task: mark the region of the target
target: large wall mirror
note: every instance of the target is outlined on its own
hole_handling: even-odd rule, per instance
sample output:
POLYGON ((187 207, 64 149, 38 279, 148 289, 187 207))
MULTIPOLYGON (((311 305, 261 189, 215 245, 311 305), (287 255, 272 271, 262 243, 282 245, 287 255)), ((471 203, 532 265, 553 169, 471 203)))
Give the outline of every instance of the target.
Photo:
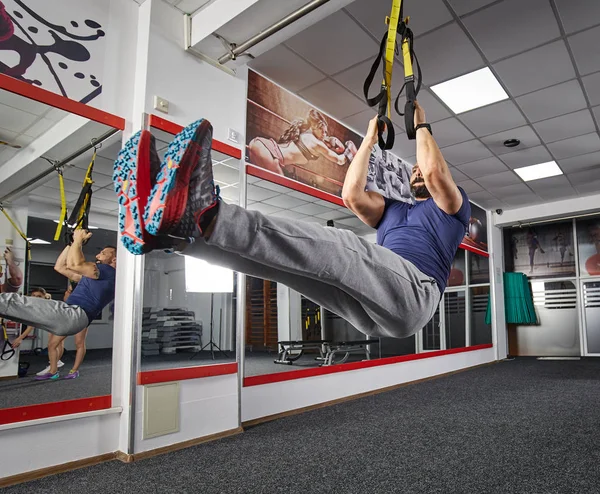
MULTIPOLYGON (((210 263, 184 255, 153 251, 145 256, 142 323, 140 339, 141 372, 154 370, 226 363, 236 361, 236 313, 237 273, 210 263)), ((234 156, 235 150, 213 140, 212 159, 215 182, 219 185, 223 199, 229 203, 239 204, 239 158, 234 156)), ((151 132, 154 137, 158 154, 162 160, 173 137, 181 128, 151 115, 151 132)))
POLYGON ((64 301, 74 293, 80 294, 89 289, 81 276, 69 279, 62 270, 70 217, 76 206, 92 163, 92 195, 87 222, 91 236, 81 248, 86 262, 95 263, 101 274, 106 271, 97 264, 106 264, 108 279, 105 284, 107 294, 98 310, 82 331, 57 343, 48 331, 4 318, 2 334, 3 355, 0 361, 0 423, 16 421, 15 417, 29 417, 28 406, 84 399, 89 401, 91 409, 110 406, 112 363, 114 299, 114 262, 107 253, 117 254, 112 248, 117 245, 117 199, 112 187, 112 168, 121 144, 122 119, 1 75, 0 88, 0 203, 6 215, 0 213, 0 240, 3 256, 1 270, 3 292, 15 291, 26 296, 64 301), (57 351, 57 375, 51 379, 39 379, 45 374, 51 374, 49 352, 57 351), (63 205, 66 213, 61 233, 56 235, 58 225, 62 217, 63 205))

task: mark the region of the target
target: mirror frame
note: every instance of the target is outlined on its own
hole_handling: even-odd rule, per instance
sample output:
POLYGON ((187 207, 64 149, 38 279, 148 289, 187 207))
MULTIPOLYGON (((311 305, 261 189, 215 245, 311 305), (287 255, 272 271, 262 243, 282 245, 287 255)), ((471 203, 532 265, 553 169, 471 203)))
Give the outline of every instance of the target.
MULTIPOLYGON (((47 105, 88 119, 95 122, 103 124, 122 131, 125 130, 125 119, 44 89, 13 78, 4 74, 0 74, 0 90, 4 90, 47 105)), ((48 418, 109 409, 112 407, 112 391, 111 394, 99 396, 16 407, 0 409, 0 426, 10 424, 48 418)))

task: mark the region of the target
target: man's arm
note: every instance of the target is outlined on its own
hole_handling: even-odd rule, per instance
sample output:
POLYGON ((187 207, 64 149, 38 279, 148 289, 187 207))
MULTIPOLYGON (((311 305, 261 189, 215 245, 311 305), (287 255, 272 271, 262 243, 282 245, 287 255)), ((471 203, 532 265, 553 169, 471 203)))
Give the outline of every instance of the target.
POLYGON ((377 116, 369 122, 367 135, 363 140, 360 147, 350 165, 347 172, 344 183, 342 193, 342 198, 345 204, 350 210, 354 212, 359 219, 369 226, 374 227, 379 223, 383 214, 385 207, 385 202, 383 196, 373 191, 365 191, 369 160, 373 148, 377 140, 377 116))
MULTIPOLYGON (((446 213, 452 215, 457 213, 462 205, 463 199, 461 194, 453 179, 449 169, 433 137, 426 128, 421 128, 417 130, 416 138, 417 144, 416 160, 422 173, 427 188, 437 206, 446 213)), ((415 101, 415 126, 426 122, 424 110, 415 101)))
POLYGON ((54 267, 55 271, 56 271, 71 280, 77 282, 81 280, 82 275, 72 270, 67 267, 67 258, 70 247, 68 244, 63 250, 57 259, 54 267))
POLYGON ((99 279, 99 270, 95 262, 86 262, 82 249, 84 242, 93 235, 89 232, 79 229, 74 231, 74 237, 72 245, 67 254, 67 268, 82 276, 94 279, 99 279))
POLYGON ((18 267, 13 253, 11 249, 7 247, 4 252, 4 258, 7 264, 9 277, 8 280, 8 284, 13 288, 18 288, 22 285, 23 281, 23 275, 22 270, 18 267))

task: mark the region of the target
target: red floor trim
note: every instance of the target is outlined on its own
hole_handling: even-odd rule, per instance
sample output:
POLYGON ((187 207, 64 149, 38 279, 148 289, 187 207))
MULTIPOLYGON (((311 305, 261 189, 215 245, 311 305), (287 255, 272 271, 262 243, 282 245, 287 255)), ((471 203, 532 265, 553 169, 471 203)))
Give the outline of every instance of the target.
POLYGON ((255 166, 250 163, 246 163, 246 170, 247 174, 258 178, 275 183, 306 194, 326 201, 332 203, 345 207, 343 200, 339 197, 304 184, 255 166))
MULTIPOLYGON (((149 114, 149 126, 162 130, 171 134, 175 135, 183 130, 182 126, 153 114, 149 114)), ((217 140, 213 140, 212 145, 212 149, 232 157, 239 159, 242 157, 242 153, 240 149, 217 140)))
POLYGON ((228 363, 224 364, 208 365, 193 367, 170 369, 154 370, 138 372, 137 379, 137 385, 143 385, 170 382, 185 380, 219 376, 224 375, 236 374, 238 371, 238 363, 228 363))
POLYGON ((415 354, 349 363, 330 366, 291 371, 273 374, 269 374, 244 378, 243 385, 247 387, 267 384, 330 374, 374 367, 442 356, 475 351, 491 348, 493 348, 493 344, 485 344, 475 346, 415 354))
POLYGON ((33 405, 10 408, 0 410, 0 425, 52 417, 74 414, 111 408, 112 400, 111 395, 100 396, 55 402, 33 405))
POLYGON ((0 88, 8 91, 51 106, 121 130, 125 130, 125 120, 122 118, 60 95, 11 77, 4 74, 0 74, 0 88))

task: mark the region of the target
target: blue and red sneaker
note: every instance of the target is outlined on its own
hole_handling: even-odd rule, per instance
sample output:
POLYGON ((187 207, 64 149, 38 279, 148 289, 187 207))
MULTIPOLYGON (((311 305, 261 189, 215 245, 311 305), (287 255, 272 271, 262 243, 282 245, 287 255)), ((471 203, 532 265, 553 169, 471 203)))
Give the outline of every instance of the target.
POLYGON ((154 235, 173 237, 190 241, 201 235, 217 212, 219 203, 219 189, 214 184, 212 169, 211 149, 212 143, 212 126, 209 121, 202 119, 189 125, 178 134, 170 144, 162 163, 162 168, 157 177, 149 199, 144 216, 144 221, 147 231, 154 235))
POLYGON ((122 237, 122 242, 129 252, 137 255, 145 253, 157 248, 156 239, 147 233, 143 221, 143 215, 151 189, 155 183, 155 178, 160 170, 161 165, 155 145, 155 139, 148 130, 138 132, 132 136, 121 150, 114 165, 113 178, 115 192, 117 193, 119 205, 119 227, 122 237))

